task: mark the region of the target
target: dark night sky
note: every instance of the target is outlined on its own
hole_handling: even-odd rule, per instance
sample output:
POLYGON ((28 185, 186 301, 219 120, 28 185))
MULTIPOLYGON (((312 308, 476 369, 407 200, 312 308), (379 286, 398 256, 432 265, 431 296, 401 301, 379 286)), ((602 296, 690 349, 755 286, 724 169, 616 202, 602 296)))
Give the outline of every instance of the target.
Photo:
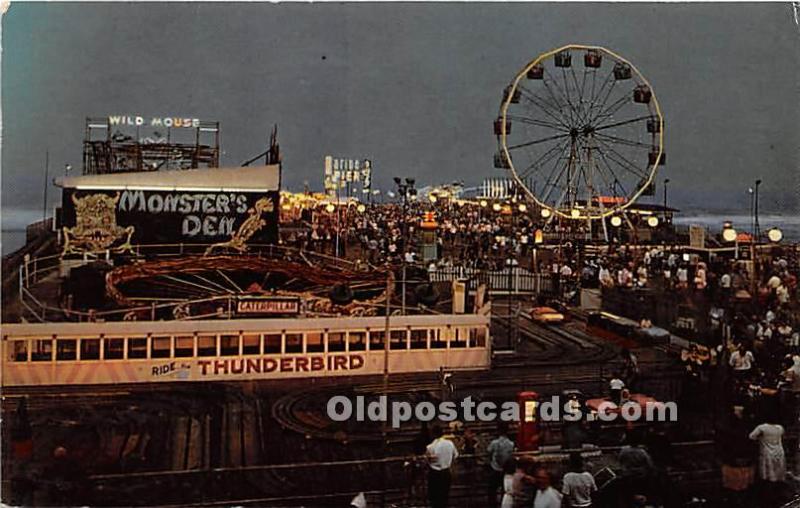
MULTIPOLYGON (((263 150, 269 127, 277 122, 284 158, 284 184, 298 190, 306 180, 319 189, 324 154, 373 159, 377 187, 386 188, 393 175, 416 176, 423 184, 462 179, 474 185, 487 176, 503 176, 491 167, 496 144, 491 128, 505 84, 536 54, 569 43, 597 44, 614 50, 633 62, 652 84, 665 113, 670 194, 680 208, 747 208, 746 188, 761 177, 764 208, 786 213, 799 210, 800 33, 789 3, 729 4, 598 4, 576 3, 371 4, 55 3, 13 3, 2 22, 2 206, 5 228, 41 215, 45 149, 50 151, 51 173, 62 174, 65 162, 80 169, 84 117, 114 114, 190 116, 222 122, 222 165, 235 165, 263 150)), ((59 199, 51 188, 50 203, 59 199)))

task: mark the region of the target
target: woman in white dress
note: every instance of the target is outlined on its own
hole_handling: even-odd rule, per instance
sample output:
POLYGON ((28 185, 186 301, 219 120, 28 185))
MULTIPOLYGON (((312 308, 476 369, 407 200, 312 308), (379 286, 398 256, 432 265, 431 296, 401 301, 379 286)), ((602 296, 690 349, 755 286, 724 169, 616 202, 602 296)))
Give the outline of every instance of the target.
POLYGON ((507 460, 504 468, 503 487, 503 494, 501 502, 501 508, 513 508, 514 504, 513 492, 514 490, 514 475, 517 469, 517 462, 513 457, 512 459, 507 460))
POLYGON ((786 469, 785 456, 782 441, 784 430, 781 425, 769 423, 762 423, 755 428, 749 435, 749 439, 758 441, 760 450, 759 457, 759 476, 761 480, 772 482, 781 482, 785 480, 786 469))

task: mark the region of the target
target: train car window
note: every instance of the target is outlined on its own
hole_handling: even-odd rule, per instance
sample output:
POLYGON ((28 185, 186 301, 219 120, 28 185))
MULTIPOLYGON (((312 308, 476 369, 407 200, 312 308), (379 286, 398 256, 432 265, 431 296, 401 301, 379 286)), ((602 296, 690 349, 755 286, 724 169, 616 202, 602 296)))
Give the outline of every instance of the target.
POLYGON ((385 331, 369 331, 370 346, 370 350, 374 351, 377 350, 384 350, 384 345, 385 331))
POLYGON ((202 335, 198 337, 198 356, 217 356, 217 337, 214 335, 202 335))
POLYGON ((142 359, 147 358, 147 338, 128 338, 128 359, 142 359))
POLYGON ((281 354, 281 334, 268 334, 264 336, 264 354, 281 354))
POLYGON ((26 362, 28 359, 28 355, 27 353, 28 349, 27 345, 27 341, 23 340, 15 340, 11 341, 8 341, 8 360, 14 362, 26 362))
POLYGON ((328 332, 328 351, 338 352, 345 351, 345 332, 328 332))
POLYGON ((53 345, 52 346, 53 341, 50 339, 44 339, 40 340, 34 340, 31 355, 31 361, 49 361, 52 359, 53 345))
POLYGON ((467 345, 468 331, 464 328, 455 328, 455 333, 451 341, 450 346, 452 348, 465 348, 467 345))
POLYGON ((100 339, 98 338, 96 339, 81 339, 80 344, 80 360, 100 360, 100 339))
POLYGON ((285 353, 303 353, 303 334, 299 333, 285 333, 286 349, 285 353))
MULTIPOLYGON (((323 336, 322 332, 309 332, 305 334, 306 336, 306 352, 311 353, 317 353, 324 352, 324 347, 323 336)), ((288 351, 288 341, 287 343, 287 353, 288 351)))
POLYGON ((474 328, 470 329, 470 342, 472 347, 485 348, 486 344, 487 334, 486 329, 481 327, 482 328, 474 328))
MULTIPOLYGON (((260 354, 260 336, 257 334, 246 334, 242 336, 242 351, 244 355, 255 355, 260 354)), ((280 346, 280 342, 278 342, 278 346, 280 346)), ((278 336, 279 340, 281 338, 278 336)))
POLYGON ((428 329, 412 329, 410 333, 410 345, 411 349, 427 349, 428 347, 427 341, 428 329))
POLYGON ((391 330, 390 335, 390 349, 395 350, 400 350, 407 349, 407 330, 391 330))
POLYGON ((103 355, 105 360, 109 360, 122 359, 124 356, 124 339, 120 338, 105 338, 103 341, 103 355))
MULTIPOLYGON (((446 337, 443 337, 439 328, 431 329, 431 342, 430 347, 433 349, 442 349, 446 348, 446 337)), ((450 329, 448 325, 448 332, 450 329)))
POLYGON ((350 331, 348 336, 349 346, 349 351, 364 351, 366 348, 366 331, 350 331))
POLYGON ((221 355, 226 356, 232 356, 239 355, 239 335, 223 335, 220 337, 221 345, 221 355))
POLYGON ((58 339, 56 347, 56 360, 67 361, 77 360, 77 340, 73 339, 58 339))
POLYGON ((175 357, 190 357, 194 356, 194 336, 175 336, 175 357))
POLYGON ((171 355, 171 337, 151 337, 151 358, 169 358, 171 355))

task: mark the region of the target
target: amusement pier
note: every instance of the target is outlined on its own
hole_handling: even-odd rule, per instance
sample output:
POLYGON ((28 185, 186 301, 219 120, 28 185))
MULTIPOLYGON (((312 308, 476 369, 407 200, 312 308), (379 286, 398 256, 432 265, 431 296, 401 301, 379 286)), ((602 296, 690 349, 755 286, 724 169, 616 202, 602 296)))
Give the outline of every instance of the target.
POLYGON ((496 137, 496 153, 485 153, 486 171, 452 182, 406 177, 364 155, 332 154, 319 161, 319 178, 300 189, 284 188, 285 175, 296 169, 284 164, 276 125, 266 143, 233 167, 220 167, 220 123, 202 119, 119 115, 85 118, 82 167, 56 179, 61 203, 42 221, 28 226, 26 245, 2 259, 2 503, 15 506, 515 507, 790 507, 799 489, 800 308, 797 283, 800 248, 777 224, 760 223, 758 179, 750 191, 749 224, 678 225, 680 211, 670 206, 665 117, 652 84, 623 56, 599 46, 568 45, 541 54, 520 69, 498 96, 497 117, 486 118, 486 135, 496 137))

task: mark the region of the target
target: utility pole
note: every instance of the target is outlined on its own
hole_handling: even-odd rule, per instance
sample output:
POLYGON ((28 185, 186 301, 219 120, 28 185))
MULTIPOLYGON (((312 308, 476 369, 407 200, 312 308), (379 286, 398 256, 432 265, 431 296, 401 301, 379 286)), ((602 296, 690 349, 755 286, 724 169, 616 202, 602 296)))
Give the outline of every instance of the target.
POLYGON ((401 290, 401 312, 405 316, 406 308, 406 254, 408 251, 408 223, 407 225, 408 202, 409 198, 416 195, 415 183, 415 179, 406 177, 404 180, 399 177, 394 177, 394 181, 397 186, 398 194, 402 200, 402 239, 401 262, 402 277, 401 290))
POLYGON ((42 221, 45 221, 47 217, 47 203, 49 172, 49 151, 46 151, 45 172, 44 184, 43 195, 43 216, 42 221))
POLYGON ((762 182, 761 178, 755 181, 755 192, 754 215, 754 221, 755 225, 754 230, 754 237, 753 241, 757 241, 760 237, 759 211, 759 187, 762 182))
MULTIPOLYGON (((390 331, 391 299, 393 290, 392 279, 392 273, 389 261, 387 259, 386 266, 385 320, 384 343, 383 388, 382 392, 388 404, 389 366, 389 361, 390 343, 389 345, 390 331)), ((381 467, 382 479, 381 508, 385 507, 386 501, 387 479, 387 463, 383 462, 381 467)), ((388 417, 383 421, 382 428, 382 436, 383 458, 388 457, 388 417)))

